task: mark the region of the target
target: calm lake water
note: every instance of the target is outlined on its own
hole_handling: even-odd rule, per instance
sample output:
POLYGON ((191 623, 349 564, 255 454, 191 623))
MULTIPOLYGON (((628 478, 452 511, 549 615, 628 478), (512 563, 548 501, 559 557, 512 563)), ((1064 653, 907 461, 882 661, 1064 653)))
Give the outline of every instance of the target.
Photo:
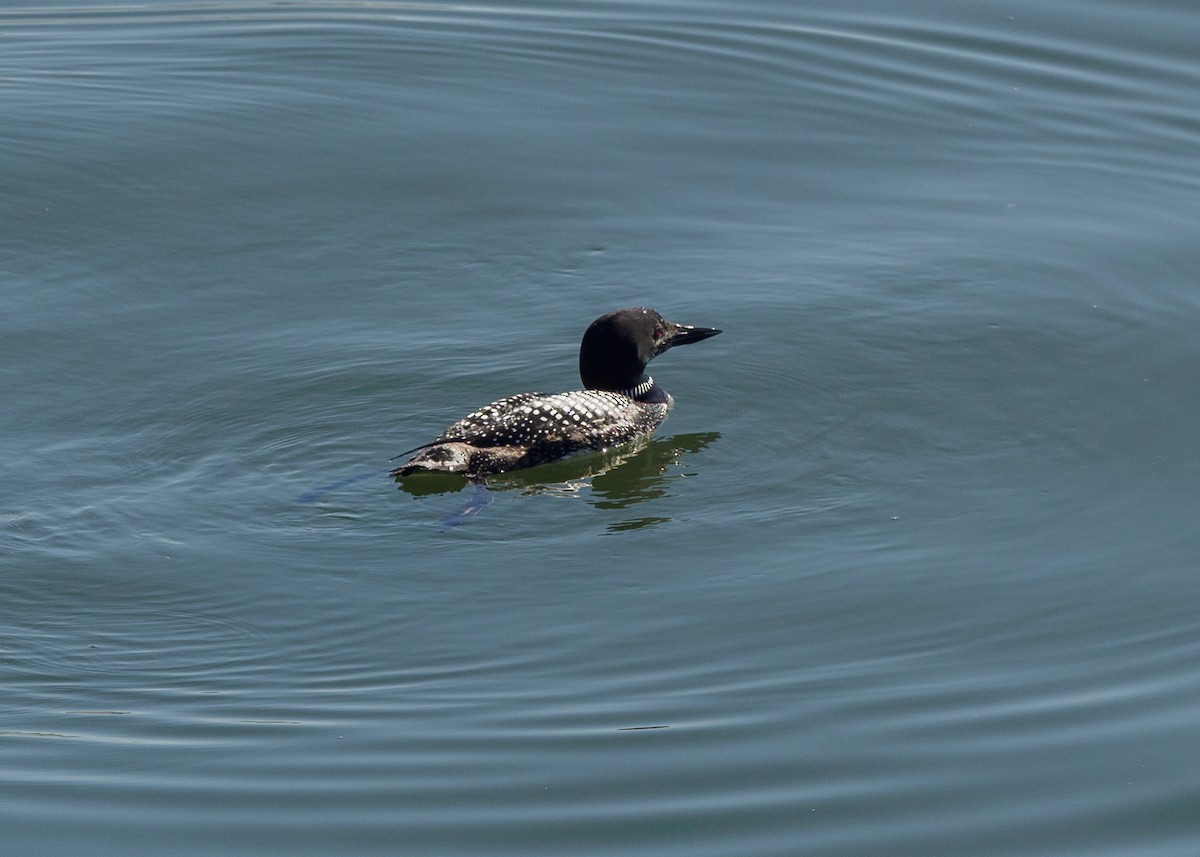
POLYGON ((184 2, 15 4, 0 6, 0 817, 7 852, 24 855, 1040 855, 1193 857, 1200 852, 1200 288, 1200 18, 1191 4, 1156 0, 757 2, 184 2), (573 389, 579 336, 594 316, 624 305, 651 305, 676 321, 724 328, 724 336, 663 356, 652 369, 677 405, 650 445, 498 479, 491 504, 464 522, 453 517, 473 496, 458 482, 398 491, 386 461, 476 407, 508 393, 573 389))

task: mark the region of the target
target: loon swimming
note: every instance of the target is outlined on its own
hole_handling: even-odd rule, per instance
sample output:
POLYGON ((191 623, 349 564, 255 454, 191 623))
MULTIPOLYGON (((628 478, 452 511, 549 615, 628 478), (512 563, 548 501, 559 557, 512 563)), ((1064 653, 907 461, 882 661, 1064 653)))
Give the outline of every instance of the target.
POLYGON ((422 472, 456 473, 476 477, 547 463, 582 450, 602 450, 648 434, 664 421, 674 401, 645 371, 646 363, 674 346, 698 342, 722 332, 718 329, 675 324, 651 309, 638 307, 615 310, 593 321, 582 337, 579 359, 581 380, 586 389, 557 394, 522 393, 492 402, 449 426, 434 440, 403 454, 418 453, 390 474, 397 477, 422 472))

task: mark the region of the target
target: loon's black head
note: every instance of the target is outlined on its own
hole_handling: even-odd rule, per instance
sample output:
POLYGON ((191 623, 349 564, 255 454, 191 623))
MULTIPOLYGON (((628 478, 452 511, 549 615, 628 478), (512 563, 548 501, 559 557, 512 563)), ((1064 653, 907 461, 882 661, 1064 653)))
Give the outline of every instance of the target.
POLYGON ((720 333, 718 329, 681 325, 666 320, 654 310, 640 307, 616 310, 598 318, 585 331, 580 349, 580 373, 583 384, 589 390, 625 391, 637 386, 649 361, 674 346, 697 342, 720 333))

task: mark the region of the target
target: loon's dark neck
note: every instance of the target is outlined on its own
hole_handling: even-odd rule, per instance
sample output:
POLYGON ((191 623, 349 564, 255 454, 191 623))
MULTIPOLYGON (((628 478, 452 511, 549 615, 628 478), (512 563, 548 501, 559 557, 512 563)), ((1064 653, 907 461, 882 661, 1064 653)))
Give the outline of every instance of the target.
POLYGON ((580 348, 580 376, 586 389, 622 392, 639 387, 644 379, 645 366, 654 355, 655 333, 661 338, 666 324, 654 311, 641 308, 630 308, 610 313, 595 320, 585 331, 580 348))

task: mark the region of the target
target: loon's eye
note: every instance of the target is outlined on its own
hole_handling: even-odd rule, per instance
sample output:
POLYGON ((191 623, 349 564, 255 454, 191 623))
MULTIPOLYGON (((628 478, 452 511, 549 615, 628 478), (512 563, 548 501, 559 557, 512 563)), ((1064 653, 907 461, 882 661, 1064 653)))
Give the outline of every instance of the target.
POLYGON ((663 332, 662 328, 656 327, 654 330, 654 338, 657 340, 662 338, 663 332))

